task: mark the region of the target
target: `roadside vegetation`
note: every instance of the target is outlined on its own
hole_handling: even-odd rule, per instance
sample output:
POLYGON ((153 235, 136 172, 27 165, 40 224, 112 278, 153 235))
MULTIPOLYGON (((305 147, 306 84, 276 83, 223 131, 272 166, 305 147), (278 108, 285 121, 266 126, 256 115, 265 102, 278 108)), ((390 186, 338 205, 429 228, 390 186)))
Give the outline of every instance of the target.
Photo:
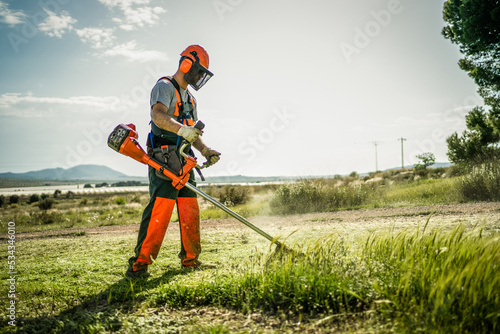
MULTIPOLYGON (((496 160, 486 162, 469 166, 453 166, 445 168, 403 169, 371 173, 363 178, 353 171, 349 176, 317 179, 304 179, 283 184, 243 185, 206 185, 199 188, 236 212, 246 217, 268 215, 280 215, 360 209, 459 203, 474 201, 500 201, 500 163, 496 160)), ((148 193, 141 192, 133 193, 78 195, 70 193, 62 194, 56 190, 53 194, 20 196, 16 195, 0 197, 0 221, 4 224, 9 221, 15 221, 19 232, 36 231, 66 228, 79 228, 140 223, 143 208, 148 203, 149 197, 148 193)), ((226 213, 201 198, 201 219, 222 219, 231 217, 226 213)), ((172 220, 176 222, 177 218, 175 211, 172 220)))
MULTIPOLYGON (((124 277, 127 260, 135 244, 137 235, 92 235, 83 228, 113 225, 139 224, 143 209, 149 199, 148 193, 94 194, 90 195, 62 194, 56 191, 52 194, 2 197, 0 216, 1 229, 6 229, 7 222, 15 220, 17 239, 27 232, 72 228, 62 234, 49 234, 27 240, 19 239, 16 244, 17 295, 17 327, 4 325, 2 333, 143 333, 154 332, 177 333, 291 333, 362 332, 491 333, 500 331, 500 229, 495 218, 472 224, 466 221, 441 223, 410 224, 388 224, 375 228, 321 228, 321 218, 302 221, 299 233, 286 224, 266 226, 266 231, 281 237, 288 235, 285 243, 295 251, 290 253, 277 251, 258 235, 239 229, 206 229, 203 233, 203 261, 216 264, 218 268, 201 271, 187 271, 180 268, 177 258, 179 232, 168 230, 162 249, 162 254, 151 268, 152 278, 145 280, 131 281, 124 277)), ((323 179, 306 179, 280 185, 226 186, 203 186, 204 191, 244 216, 283 215, 317 212, 499 200, 500 178, 498 163, 493 161, 472 166, 412 169, 373 173, 363 177, 354 172, 348 176, 323 179)), ((224 219, 228 215, 201 199, 202 219, 224 219)), ((6 259, 7 243, 2 243, 0 250, 6 259)), ((2 298, 0 307, 7 308, 8 298, 2 298)), ((4 272, 0 276, 3 281, 10 277, 4 272)), ((6 314, 2 314, 3 325, 7 323, 6 314)))
POLYGON ((472 201, 500 201, 500 169, 498 159, 490 161, 470 166, 454 166, 446 168, 431 168, 408 170, 403 169, 386 172, 371 173, 368 177, 361 178, 356 175, 342 178, 306 180, 282 185, 273 195, 270 202, 271 212, 275 214, 288 214, 342 210, 346 209, 428 205, 456 203, 472 201))

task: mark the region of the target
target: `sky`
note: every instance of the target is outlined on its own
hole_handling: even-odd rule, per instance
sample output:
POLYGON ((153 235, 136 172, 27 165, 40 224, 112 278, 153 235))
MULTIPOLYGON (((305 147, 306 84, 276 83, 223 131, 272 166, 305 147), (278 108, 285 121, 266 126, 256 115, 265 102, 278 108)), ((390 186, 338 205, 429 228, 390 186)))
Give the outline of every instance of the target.
POLYGON ((131 176, 146 176, 145 166, 107 147, 107 137, 117 124, 135 124, 143 147, 150 128, 149 97, 151 89, 159 77, 176 73, 180 53, 190 44, 199 44, 208 51, 213 78, 199 91, 190 90, 197 99, 199 117, 206 125, 203 136, 205 143, 222 154, 219 163, 205 170, 205 176, 245 175, 250 176, 301 176, 363 173, 417 163, 417 154, 431 151, 439 162, 447 162, 446 137, 465 129, 465 116, 473 106, 482 104, 473 80, 456 65, 461 56, 457 46, 441 36, 443 0, 366 0, 350 1, 314 0, 310 1, 284 0, 187 0, 183 1, 137 0, 46 0, 14 1, 0 0, 0 172, 24 172, 58 167, 67 168, 82 164, 104 165, 131 176))

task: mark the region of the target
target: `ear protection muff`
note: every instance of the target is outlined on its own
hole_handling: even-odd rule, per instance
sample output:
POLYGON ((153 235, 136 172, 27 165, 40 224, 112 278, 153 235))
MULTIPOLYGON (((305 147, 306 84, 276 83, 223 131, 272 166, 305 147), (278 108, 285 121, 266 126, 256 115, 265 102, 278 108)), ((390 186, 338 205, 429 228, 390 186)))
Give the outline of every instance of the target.
POLYGON ((190 58, 186 57, 182 60, 182 61, 179 68, 181 72, 186 73, 191 69, 193 62, 190 58))

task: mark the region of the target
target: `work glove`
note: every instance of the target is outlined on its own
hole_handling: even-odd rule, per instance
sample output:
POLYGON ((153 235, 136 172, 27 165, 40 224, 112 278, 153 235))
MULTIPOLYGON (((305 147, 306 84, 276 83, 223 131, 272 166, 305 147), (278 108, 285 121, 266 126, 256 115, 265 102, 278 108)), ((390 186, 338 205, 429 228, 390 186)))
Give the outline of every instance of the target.
POLYGON ((221 153, 212 149, 208 147, 206 147, 202 150, 201 154, 205 157, 207 161, 209 166, 214 164, 218 162, 220 158, 221 153))
POLYGON ((197 140, 198 138, 202 133, 202 131, 194 127, 189 126, 185 125, 181 125, 183 126, 178 130, 177 134, 185 139, 189 142, 191 143, 197 140))

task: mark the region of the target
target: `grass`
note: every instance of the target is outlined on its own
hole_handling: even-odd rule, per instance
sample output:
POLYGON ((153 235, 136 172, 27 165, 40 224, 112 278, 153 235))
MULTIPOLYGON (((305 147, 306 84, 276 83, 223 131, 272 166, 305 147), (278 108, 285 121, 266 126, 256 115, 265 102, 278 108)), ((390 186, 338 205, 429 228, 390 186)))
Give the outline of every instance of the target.
POLYGON ((408 183, 396 184, 382 189, 380 193, 380 197, 372 200, 371 204, 377 206, 414 206, 438 204, 444 204, 461 202, 463 200, 458 192, 453 191, 457 186, 457 182, 459 182, 459 178, 447 178, 445 179, 423 179, 408 183))
POLYGON ((401 206, 419 206, 441 204, 458 203, 464 200, 457 188, 460 181, 459 177, 439 179, 420 179, 416 181, 398 183, 387 185, 382 183, 362 184, 335 184, 334 180, 321 179, 313 180, 304 180, 291 184, 285 184, 273 194, 270 204, 271 212, 276 215, 315 212, 320 212, 364 208, 394 207, 401 206))
MULTIPOLYGON (((185 271, 180 269, 176 256, 179 246, 178 231, 169 230, 158 259, 151 268, 152 278, 132 282, 123 277, 127 259, 135 244, 136 235, 106 236, 81 236, 70 238, 34 239, 16 242, 18 332, 89 333, 125 333, 174 332, 226 333, 263 332, 267 325, 269 332, 319 332, 348 331, 357 328, 361 331, 421 332, 432 333, 452 332, 491 333, 499 331, 500 309, 500 235, 494 222, 485 222, 483 226, 431 224, 414 228, 382 228, 375 232, 322 229, 311 239, 307 231, 299 231, 289 237, 288 242, 303 255, 274 257, 266 241, 245 229, 221 230, 206 230, 203 235, 203 261, 218 264, 218 269, 199 271, 185 271)), ((2 312, 3 332, 15 332, 7 323, 2 312)), ((6 245, 1 244, 1 255, 6 258, 6 245)), ((6 307, 7 298, 0 299, 0 307, 6 307)), ((7 280, 4 273, 0 279, 7 280)))
POLYGON ((477 166, 473 166, 468 174, 462 177, 459 184, 459 189, 464 198, 472 200, 500 200, 500 167, 498 161, 491 161, 489 162, 485 162, 477 166))

